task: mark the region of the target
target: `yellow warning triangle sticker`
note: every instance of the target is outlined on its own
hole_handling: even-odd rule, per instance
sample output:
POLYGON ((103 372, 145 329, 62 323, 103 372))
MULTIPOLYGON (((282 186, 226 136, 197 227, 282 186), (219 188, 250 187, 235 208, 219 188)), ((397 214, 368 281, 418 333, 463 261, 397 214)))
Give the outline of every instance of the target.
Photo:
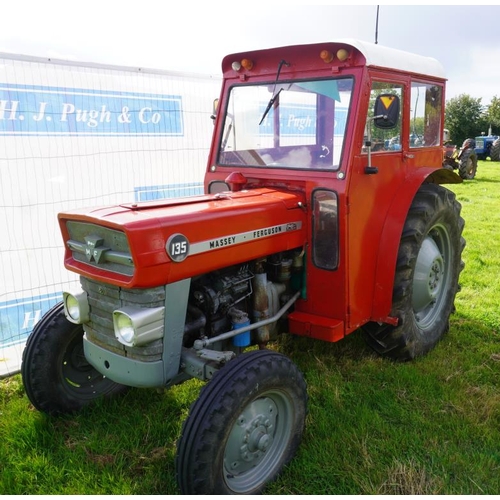
POLYGON ((380 99, 386 109, 389 109, 394 100, 394 96, 384 95, 385 96, 381 96, 380 99))

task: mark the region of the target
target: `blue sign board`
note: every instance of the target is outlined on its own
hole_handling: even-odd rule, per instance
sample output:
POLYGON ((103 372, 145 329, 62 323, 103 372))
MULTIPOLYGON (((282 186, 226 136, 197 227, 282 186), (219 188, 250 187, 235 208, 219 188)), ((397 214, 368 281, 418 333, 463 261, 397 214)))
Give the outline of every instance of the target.
POLYGON ((203 183, 185 183, 183 184, 177 184, 153 186, 142 186, 134 188, 135 197, 135 201, 139 202, 182 197, 203 194, 203 183))
POLYGON ((0 348, 6 347, 24 342, 35 325, 49 309, 62 300, 62 294, 51 294, 46 295, 17 300, 13 300, 0 303, 0 348))
POLYGON ((60 135, 65 136, 81 135, 100 136, 147 135, 180 136, 184 135, 182 115, 182 97, 176 96, 56 87, 4 84, 0 83, 0 135, 7 136, 27 135, 48 136, 60 135))

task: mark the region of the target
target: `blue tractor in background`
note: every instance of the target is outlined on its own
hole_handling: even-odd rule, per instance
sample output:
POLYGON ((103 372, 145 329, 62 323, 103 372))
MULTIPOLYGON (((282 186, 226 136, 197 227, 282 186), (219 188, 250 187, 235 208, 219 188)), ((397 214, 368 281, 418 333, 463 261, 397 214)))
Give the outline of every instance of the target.
POLYGON ((491 131, 489 135, 483 135, 475 138, 475 152, 477 156, 478 160, 485 160, 489 157, 493 161, 500 161, 500 137, 496 135, 491 135, 491 131))

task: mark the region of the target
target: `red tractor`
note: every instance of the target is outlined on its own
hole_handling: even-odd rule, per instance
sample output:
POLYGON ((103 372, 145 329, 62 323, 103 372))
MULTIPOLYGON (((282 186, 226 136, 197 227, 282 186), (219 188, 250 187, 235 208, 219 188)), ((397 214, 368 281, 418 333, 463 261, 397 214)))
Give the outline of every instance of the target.
POLYGON ((463 179, 469 180, 474 179, 477 171, 478 163, 478 156, 475 150, 476 144, 475 140, 471 138, 465 139, 460 148, 449 143, 444 145, 443 163, 443 167, 449 170, 458 170, 459 176, 463 179))
POLYGON ((179 490, 184 494, 257 493, 293 458, 303 435, 307 403, 306 381, 292 360, 267 345, 284 332, 333 343, 360 329, 375 352, 396 360, 412 360, 433 348, 447 331, 462 268, 463 226, 460 204, 443 184, 462 182, 455 172, 442 168, 445 77, 441 65, 433 59, 358 41, 340 41, 275 48, 229 55, 222 60, 223 79, 206 173, 204 195, 60 213, 59 220, 64 243, 66 268, 80 275, 81 288, 64 292, 63 301, 44 316, 29 337, 23 358, 22 375, 28 398, 38 410, 51 414, 74 412, 100 398, 132 387, 168 387, 194 377, 208 382, 192 406, 178 441, 176 465, 179 490))

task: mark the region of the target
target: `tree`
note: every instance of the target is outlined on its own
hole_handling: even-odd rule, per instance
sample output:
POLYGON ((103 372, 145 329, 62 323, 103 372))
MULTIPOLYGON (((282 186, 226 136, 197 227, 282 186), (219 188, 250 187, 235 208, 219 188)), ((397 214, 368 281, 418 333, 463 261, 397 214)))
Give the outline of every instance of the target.
POLYGON ((496 96, 494 96, 491 101, 490 105, 488 107, 486 112, 485 117, 488 123, 492 128, 492 132, 495 136, 500 134, 500 99, 496 96))
POLYGON ((481 105, 481 98, 474 98, 466 94, 462 94, 457 97, 451 99, 447 102, 445 112, 445 126, 450 132, 451 141, 458 144, 463 142, 466 138, 475 137, 488 130, 489 125, 481 105))

